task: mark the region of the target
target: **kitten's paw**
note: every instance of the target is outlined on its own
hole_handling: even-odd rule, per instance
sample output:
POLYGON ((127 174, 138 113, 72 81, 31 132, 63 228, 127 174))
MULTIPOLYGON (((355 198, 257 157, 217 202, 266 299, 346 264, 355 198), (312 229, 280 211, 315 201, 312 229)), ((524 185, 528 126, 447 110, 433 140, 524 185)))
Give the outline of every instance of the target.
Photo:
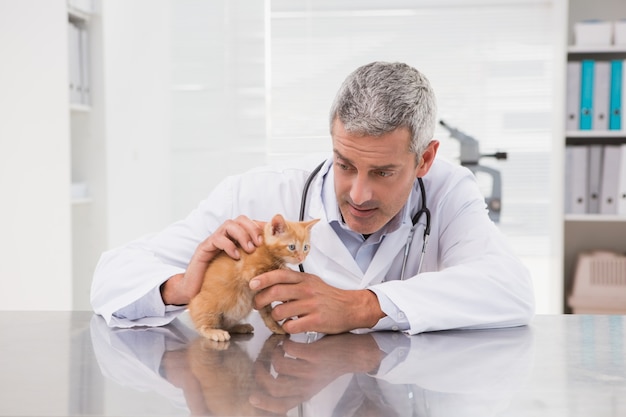
POLYGON ((240 323, 242 324, 237 324, 231 327, 229 330, 231 333, 246 334, 252 333, 254 331, 254 327, 251 325, 247 323, 240 323))
POLYGON ((229 332, 221 329, 218 329, 202 327, 200 330, 201 334, 208 339, 218 342, 222 342, 230 340, 230 336, 229 332))

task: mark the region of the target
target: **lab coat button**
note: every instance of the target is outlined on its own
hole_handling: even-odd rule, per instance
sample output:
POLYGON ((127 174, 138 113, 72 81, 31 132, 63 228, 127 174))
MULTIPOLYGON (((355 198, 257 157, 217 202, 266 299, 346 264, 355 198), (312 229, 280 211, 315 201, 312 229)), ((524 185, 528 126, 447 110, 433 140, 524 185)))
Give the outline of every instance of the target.
POLYGON ((393 327, 392 325, 392 330, 394 331, 398 331, 399 329, 399 327, 395 325, 393 327))

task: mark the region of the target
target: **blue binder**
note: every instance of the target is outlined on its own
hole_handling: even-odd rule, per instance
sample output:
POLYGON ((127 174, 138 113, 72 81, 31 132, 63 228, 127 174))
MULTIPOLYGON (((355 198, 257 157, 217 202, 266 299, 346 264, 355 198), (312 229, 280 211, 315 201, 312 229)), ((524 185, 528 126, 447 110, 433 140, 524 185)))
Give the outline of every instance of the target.
POLYGON ((609 130, 621 130, 622 110, 622 88, 623 60, 611 60, 611 73, 610 96, 609 130))
POLYGON ((581 78, 580 125, 580 130, 588 130, 592 129, 593 113, 593 94, 594 74, 595 60, 582 60, 581 78))

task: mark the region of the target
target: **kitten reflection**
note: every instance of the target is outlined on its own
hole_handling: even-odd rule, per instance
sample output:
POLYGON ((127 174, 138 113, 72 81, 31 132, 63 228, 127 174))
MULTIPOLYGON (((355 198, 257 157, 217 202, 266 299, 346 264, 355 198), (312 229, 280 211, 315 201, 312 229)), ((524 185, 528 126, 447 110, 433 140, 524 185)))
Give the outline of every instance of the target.
MULTIPOLYGON (((232 341, 219 342, 201 337, 193 341, 187 349, 187 358, 192 381, 197 381, 198 389, 195 395, 186 395, 191 409, 210 415, 247 416, 266 416, 275 414, 262 410, 252 405, 249 400, 251 393, 255 390, 254 369, 254 363, 248 354, 238 343, 241 336, 233 335, 232 341)), ((276 340, 275 344, 285 336, 275 334, 266 341, 276 340)))

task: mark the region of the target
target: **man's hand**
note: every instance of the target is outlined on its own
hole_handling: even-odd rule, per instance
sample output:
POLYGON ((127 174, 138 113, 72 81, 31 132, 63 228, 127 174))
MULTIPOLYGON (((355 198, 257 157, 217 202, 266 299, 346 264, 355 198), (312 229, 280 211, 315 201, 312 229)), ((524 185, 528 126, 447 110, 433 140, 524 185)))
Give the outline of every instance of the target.
POLYGON ((257 246, 261 244, 263 237, 263 230, 262 223, 254 221, 245 216, 240 216, 235 219, 226 221, 213 233, 209 237, 199 244, 194 253, 184 274, 178 274, 171 277, 161 286, 161 294, 165 304, 184 305, 188 304, 195 295, 200 291, 205 273, 211 260, 223 251, 227 253, 232 259, 239 259, 241 249, 248 253, 252 253, 257 246))
POLYGON ((347 333, 342 335, 327 336, 311 344, 296 343, 288 339, 271 336, 266 342, 255 363, 254 379, 256 383, 254 391, 250 395, 249 401, 257 408, 281 415, 299 404, 310 399, 342 375, 351 373, 360 374, 376 370, 385 354, 379 348, 371 334, 358 335, 347 333))
POLYGON ((283 302, 272 309, 272 317, 277 321, 286 320, 283 324, 284 330, 290 334, 312 331, 328 334, 334 334, 346 332, 358 328, 371 328, 385 315, 382 311, 376 295, 368 290, 344 290, 333 287, 324 282, 318 276, 286 269, 280 269, 262 274, 251 280, 250 288, 259 292, 255 297, 255 308, 260 309, 276 301, 283 302))

